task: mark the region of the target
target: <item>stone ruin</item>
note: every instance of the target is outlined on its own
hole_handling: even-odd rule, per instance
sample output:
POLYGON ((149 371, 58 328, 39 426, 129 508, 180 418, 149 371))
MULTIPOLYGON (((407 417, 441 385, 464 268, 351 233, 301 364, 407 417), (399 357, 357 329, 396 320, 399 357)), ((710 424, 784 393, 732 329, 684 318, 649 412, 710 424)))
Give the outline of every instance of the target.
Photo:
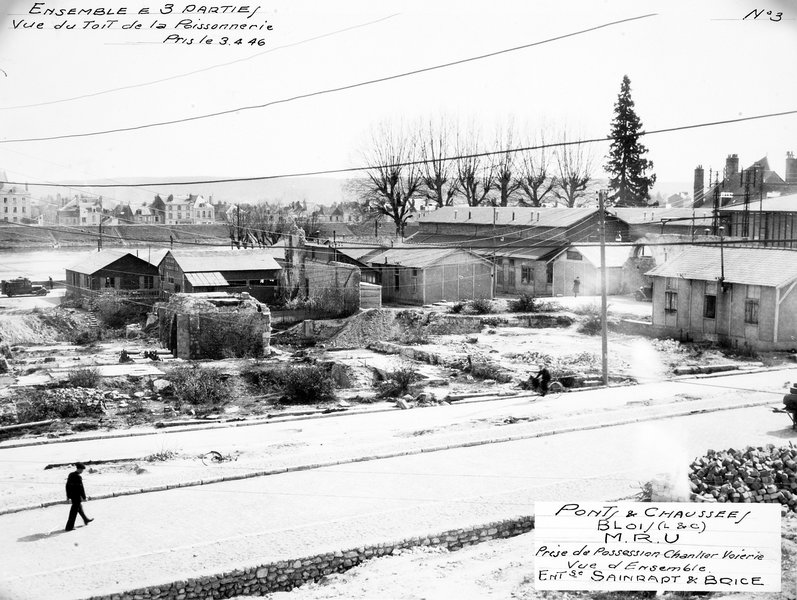
POLYGON ((161 344, 180 359, 214 359, 239 357, 262 356, 268 352, 270 337, 271 317, 269 308, 246 293, 232 294, 221 292, 187 294, 183 293, 173 294, 168 303, 158 303, 155 307, 158 318, 158 333, 161 344))

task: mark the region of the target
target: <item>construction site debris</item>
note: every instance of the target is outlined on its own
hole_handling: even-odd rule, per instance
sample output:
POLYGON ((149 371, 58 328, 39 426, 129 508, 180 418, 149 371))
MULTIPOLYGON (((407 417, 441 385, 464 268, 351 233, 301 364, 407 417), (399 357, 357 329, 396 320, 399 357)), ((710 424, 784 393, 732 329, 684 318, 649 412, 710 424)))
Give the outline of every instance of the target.
POLYGON ((696 500, 704 500, 712 502, 758 502, 781 503, 793 511, 797 511, 797 447, 791 444, 779 447, 772 444, 762 447, 748 447, 743 450, 730 449, 723 451, 708 450, 705 456, 696 458, 690 466, 689 480, 696 500))

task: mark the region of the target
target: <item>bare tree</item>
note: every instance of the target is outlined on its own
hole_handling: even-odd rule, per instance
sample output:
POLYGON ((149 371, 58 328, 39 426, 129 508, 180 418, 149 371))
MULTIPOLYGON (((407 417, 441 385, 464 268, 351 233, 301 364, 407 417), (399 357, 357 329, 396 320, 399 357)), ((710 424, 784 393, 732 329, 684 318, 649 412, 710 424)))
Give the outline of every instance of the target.
POLYGON ((520 152, 518 158, 519 181, 520 187, 526 197, 520 201, 520 205, 536 207, 542 206, 545 197, 551 194, 556 184, 552 171, 551 158, 549 151, 545 148, 546 138, 546 132, 543 128, 539 133, 531 137, 526 145, 535 149, 520 152))
POLYGON ((495 148, 497 153, 494 158, 495 170, 495 187, 498 193, 498 205, 507 207, 513 199, 521 184, 517 171, 517 155, 513 150, 516 137, 514 122, 510 119, 504 127, 499 126, 496 135, 495 148))
POLYGON ((420 141, 421 171, 425 196, 436 203, 437 207, 448 206, 452 205, 457 192, 455 170, 451 160, 442 160, 453 153, 451 141, 451 123, 442 115, 437 121, 429 120, 420 133, 420 141))
POLYGON ((403 236, 406 222, 414 206, 414 198, 419 194, 422 184, 421 169, 417 163, 417 135, 407 132, 406 128, 383 123, 372 131, 368 150, 364 151, 363 156, 367 169, 365 178, 357 180, 354 184, 356 192, 368 212, 385 215, 394 222, 397 235, 403 236))
POLYGON ((495 163, 491 156, 475 156, 479 151, 479 132, 472 124, 465 133, 458 129, 456 151, 457 156, 455 168, 458 188, 464 196, 469 206, 478 206, 490 202, 488 197, 495 185, 495 176, 496 168, 495 163))
MULTIPOLYGON (((556 186, 554 192, 559 202, 570 208, 576 207, 580 198, 584 196, 588 184, 591 179, 592 164, 593 160, 591 151, 587 145, 582 143, 576 143, 558 147, 555 153, 557 166, 556 186)), ((562 131, 562 140, 568 140, 567 130, 562 131)))

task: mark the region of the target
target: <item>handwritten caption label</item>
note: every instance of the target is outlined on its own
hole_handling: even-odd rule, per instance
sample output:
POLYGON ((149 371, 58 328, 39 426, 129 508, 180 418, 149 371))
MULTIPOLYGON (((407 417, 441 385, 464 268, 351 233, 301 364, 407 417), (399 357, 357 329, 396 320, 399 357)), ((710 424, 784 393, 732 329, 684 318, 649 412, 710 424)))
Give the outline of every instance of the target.
POLYGON ((635 503, 576 503, 542 502, 535 505, 535 587, 539 590, 585 590, 716 591, 731 592, 742 591, 781 592, 781 521, 780 504, 635 503))
POLYGON ((182 4, 166 3, 149 6, 80 6, 66 7, 41 1, 31 3, 24 14, 12 17, 10 25, 11 29, 22 31, 51 30, 68 32, 103 31, 118 30, 125 33, 129 42, 150 41, 173 45, 265 46, 267 42, 267 34, 275 29, 264 16, 264 12, 261 5, 182 4), (143 32, 152 32, 151 39, 140 39, 143 32))
POLYGON ((742 20, 762 20, 767 19, 774 22, 781 22, 783 15, 783 13, 779 11, 774 13, 772 10, 760 9, 754 9, 748 13, 742 20))

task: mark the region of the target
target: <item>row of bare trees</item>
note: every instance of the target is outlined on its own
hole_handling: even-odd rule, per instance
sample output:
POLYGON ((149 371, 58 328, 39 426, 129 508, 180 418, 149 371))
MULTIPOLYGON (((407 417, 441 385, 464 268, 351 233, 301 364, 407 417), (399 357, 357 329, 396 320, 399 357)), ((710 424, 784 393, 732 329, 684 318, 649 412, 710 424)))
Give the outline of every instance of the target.
POLYGON ((483 144, 484 135, 473 123, 463 126, 444 117, 411 126, 384 122, 373 129, 368 144, 362 155, 366 167, 365 176, 353 182, 353 191, 369 211, 386 216, 396 223, 397 232, 401 234, 408 215, 421 203, 430 203, 439 207, 461 204, 472 206, 540 206, 550 204, 569 207, 580 206, 591 178, 592 156, 588 145, 578 144, 545 147, 559 141, 571 140, 565 127, 555 136, 542 129, 531 135, 520 135, 512 122, 497 128, 491 144, 483 144))

